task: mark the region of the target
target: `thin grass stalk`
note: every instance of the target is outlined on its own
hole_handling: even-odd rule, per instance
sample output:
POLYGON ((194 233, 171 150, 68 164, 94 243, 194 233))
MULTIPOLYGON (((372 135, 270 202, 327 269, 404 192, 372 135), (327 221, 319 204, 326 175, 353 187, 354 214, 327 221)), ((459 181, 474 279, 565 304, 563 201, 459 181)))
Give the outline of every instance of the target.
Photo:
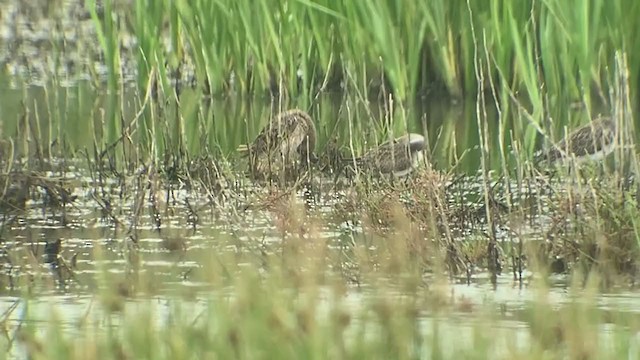
POLYGON ((117 28, 113 21, 113 11, 112 0, 105 0, 103 4, 105 17, 102 19, 98 16, 96 8, 96 0, 90 0, 87 4, 89 12, 95 26, 99 44, 104 54, 106 64, 108 72, 108 89, 114 93, 118 90, 117 81, 120 68, 119 57, 119 48, 117 28))
POLYGON ((452 20, 450 16, 450 8, 456 7, 452 3, 445 0, 438 0, 427 2, 420 2, 425 21, 424 24, 429 28, 429 35, 428 39, 434 60, 437 66, 439 75, 442 79, 449 93, 456 98, 462 96, 462 89, 461 82, 459 78, 459 64, 457 60, 458 56, 455 49, 454 36, 453 34, 454 30, 451 26, 452 20))
MULTIPOLYGON (((495 232, 495 226, 493 222, 494 215, 491 208, 491 192, 488 163, 489 159, 489 132, 487 122, 486 102, 483 90, 479 89, 476 102, 476 118, 478 125, 478 133, 480 141, 480 157, 484 195, 485 211, 488 225, 491 231, 487 251, 487 261, 488 269, 491 275, 491 282, 495 288, 497 281, 497 270, 496 266, 497 256, 497 246, 495 232)), ((484 66, 482 60, 479 56, 480 47, 478 37, 476 36, 475 27, 471 23, 471 31, 475 42, 474 59, 476 59, 476 77, 478 86, 484 83, 484 66)), ((467 0, 467 6, 469 13, 469 18, 472 22, 473 15, 469 1, 467 0)), ((486 63, 490 63, 487 58, 486 63)))
MULTIPOLYGON (((166 71, 166 65, 179 63, 175 56, 171 57, 171 64, 164 59, 166 51, 162 39, 165 33, 165 14, 172 14, 176 12, 167 10, 172 5, 164 2, 137 0, 133 22, 133 27, 139 44, 137 73, 138 77, 138 106, 143 107, 144 95, 150 90, 154 92, 154 97, 158 103, 163 103, 165 97, 172 94, 171 82, 166 71), (149 85, 153 89, 146 89, 149 85)), ((138 122, 138 143, 145 154, 157 159, 157 149, 155 126, 157 119, 154 111, 155 105, 144 108, 143 118, 138 122)), ((182 79, 174 79, 178 84, 182 79)))
POLYGON ((119 136, 120 131, 117 99, 117 95, 119 88, 118 81, 121 73, 120 69, 121 63, 120 59, 118 30, 113 11, 112 0, 105 0, 103 4, 104 20, 98 16, 96 8, 96 0, 90 0, 87 4, 91 18, 95 26, 99 44, 103 53, 107 70, 108 103, 106 107, 106 129, 104 141, 110 142, 119 136))

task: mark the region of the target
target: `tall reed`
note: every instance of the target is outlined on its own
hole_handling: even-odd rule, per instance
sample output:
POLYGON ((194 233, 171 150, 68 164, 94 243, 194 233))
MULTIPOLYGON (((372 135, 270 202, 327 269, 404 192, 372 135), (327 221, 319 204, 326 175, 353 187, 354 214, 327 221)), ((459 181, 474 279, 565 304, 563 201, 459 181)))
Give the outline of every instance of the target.
MULTIPOLYGON (((401 99, 410 99, 426 89, 439 88, 456 97, 475 93, 478 88, 473 70, 473 41, 470 30, 472 23, 478 30, 478 39, 485 39, 490 61, 500 72, 494 74, 499 85, 526 97, 535 106, 540 106, 544 93, 552 93, 551 100, 567 97, 590 104, 591 90, 601 91, 602 81, 611 72, 612 50, 631 49, 638 43, 633 14, 638 5, 632 3, 628 12, 619 4, 600 0, 578 1, 544 0, 471 2, 468 9, 465 0, 433 0, 417 3, 401 0, 376 0, 364 3, 345 1, 289 1, 259 2, 222 0, 217 2, 193 1, 162 2, 152 6, 145 0, 136 0, 136 8, 141 10, 136 17, 138 24, 148 23, 148 29, 162 29, 168 24, 172 47, 184 40, 189 45, 186 52, 192 57, 198 79, 215 93, 242 90, 251 92, 277 88, 292 94, 304 94, 308 97, 317 91, 339 83, 327 81, 344 78, 344 71, 350 68, 356 78, 366 77, 366 82, 375 82, 383 77, 390 84, 392 92, 401 99)), ((150 44, 158 43, 158 31, 143 31, 136 24, 136 33, 145 54, 150 44)), ((630 56, 630 71, 635 82, 640 62, 635 54, 630 56)), ((140 56, 137 61, 149 62, 140 56)))

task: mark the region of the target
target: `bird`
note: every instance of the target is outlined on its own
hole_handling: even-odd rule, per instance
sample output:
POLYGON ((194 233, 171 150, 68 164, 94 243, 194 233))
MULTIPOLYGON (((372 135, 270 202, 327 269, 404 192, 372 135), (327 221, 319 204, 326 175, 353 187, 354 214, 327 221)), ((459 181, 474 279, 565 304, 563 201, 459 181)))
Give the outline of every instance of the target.
POLYGON ((536 163, 542 163, 553 164, 563 160, 574 159, 577 164, 590 161, 597 161, 603 159, 613 152, 616 143, 615 138, 617 127, 616 123, 611 117, 605 116, 600 116, 589 123, 582 126, 571 132, 564 138, 549 148, 538 152, 535 156, 536 163))
POLYGON ((259 177, 267 177, 272 173, 276 173, 282 170, 295 170, 297 165, 307 166, 316 159, 314 152, 316 141, 316 128, 310 115, 305 111, 298 109, 291 109, 277 114, 261 131, 251 144, 246 145, 246 149, 240 148, 240 151, 247 153, 250 159, 250 165, 252 174, 259 177))
MULTIPOLYGON (((355 163, 366 171, 387 175, 391 174, 396 178, 408 176, 414 169, 418 167, 423 157, 423 150, 425 146, 425 140, 422 135, 414 133, 410 133, 382 144, 370 150, 360 157, 355 159, 355 163)), ((354 158, 349 161, 353 162, 354 158)))

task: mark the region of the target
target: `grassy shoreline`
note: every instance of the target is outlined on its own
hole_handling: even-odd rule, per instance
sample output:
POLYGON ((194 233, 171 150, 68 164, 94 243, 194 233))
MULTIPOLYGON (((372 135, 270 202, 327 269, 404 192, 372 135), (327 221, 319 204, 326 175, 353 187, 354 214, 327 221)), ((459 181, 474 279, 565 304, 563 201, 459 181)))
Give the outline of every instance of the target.
MULTIPOLYGON (((640 248, 638 168, 633 117, 640 70, 640 33, 636 25, 640 2, 621 7, 620 2, 548 0, 509 1, 301 0, 250 1, 169 0, 89 1, 84 9, 96 32, 88 52, 101 61, 102 71, 90 70, 92 80, 65 89, 54 75, 53 86, 12 95, 2 119, 0 203, 4 221, 0 229, 3 265, 9 270, 0 279, 27 307, 14 322, 16 307, 0 316, 0 350, 21 348, 31 358, 515 358, 620 358, 637 348, 638 317, 597 307, 599 290, 636 287, 640 248), (292 106, 309 111, 319 127, 321 161, 329 162, 336 151, 362 153, 392 132, 416 131, 427 135, 429 162, 413 179, 393 184, 364 176, 346 184, 319 174, 295 183, 250 184, 234 154, 237 145, 251 140, 271 115, 292 106), (553 173, 532 166, 533 151, 601 111, 610 115, 620 124, 621 146, 606 162, 575 173, 562 168, 553 173), (102 311, 97 322, 80 320, 74 325, 80 336, 64 334, 65 314, 52 310, 45 329, 30 315, 28 303, 38 296, 38 286, 66 292, 85 283, 102 311), (193 317, 176 306, 159 315, 147 304, 155 300, 162 277, 144 262, 161 250, 170 256, 172 282, 194 282, 205 288, 206 307, 193 317), (452 282, 471 282, 477 277, 487 277, 494 288, 500 279, 509 278, 509 286, 529 286, 540 295, 518 309, 490 302, 478 304, 452 292, 452 282), (55 247, 54 231, 30 232, 29 220, 73 234, 74 227, 95 226, 97 235, 76 269, 77 249, 55 247), (549 273, 569 278, 570 301, 560 306, 549 303, 549 273), (429 115, 419 107, 433 106, 423 94, 439 90, 464 101, 459 108, 443 106, 429 115), (471 323, 469 347, 460 347, 460 334, 446 335, 444 329, 462 316, 471 323), (513 332, 496 332, 504 321, 516 320, 528 339, 516 347, 513 332), (126 66, 136 67, 135 89, 127 87, 126 66), (356 310, 345 306, 352 294, 365 294, 356 310), (340 94, 338 102, 321 103, 323 92, 340 94), (331 211, 319 211, 321 197, 332 197, 331 211), (188 270, 178 267, 189 251, 194 255, 188 270), (201 221, 222 218, 224 231, 201 221), (192 71, 193 83, 174 81, 192 71), (193 249, 189 232, 204 242, 193 249), (476 175, 466 186, 462 181, 465 172, 476 175), (92 104, 94 91, 105 95, 92 104), (126 308, 132 303, 141 304, 142 310, 126 308), (457 345, 452 349, 443 348, 442 341, 457 345), (255 97, 269 104, 257 107, 255 97)), ((171 301, 193 300, 194 292, 187 290, 171 301)))

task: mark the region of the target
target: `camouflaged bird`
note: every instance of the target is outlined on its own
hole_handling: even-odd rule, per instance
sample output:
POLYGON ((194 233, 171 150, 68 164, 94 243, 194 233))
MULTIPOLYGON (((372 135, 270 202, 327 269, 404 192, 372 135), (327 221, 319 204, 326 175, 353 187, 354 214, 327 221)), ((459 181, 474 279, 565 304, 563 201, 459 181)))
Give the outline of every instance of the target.
POLYGON ((423 157, 423 151, 425 144, 425 140, 423 136, 419 134, 411 133, 384 143, 370 150, 361 157, 356 159, 356 164, 361 167, 366 171, 382 174, 393 174, 394 177, 404 177, 411 173, 414 169, 418 167, 423 157))
POLYGON ((536 157, 537 162, 554 163, 563 160, 575 158, 576 162, 593 161, 602 159, 613 152, 615 146, 616 124, 610 117, 600 117, 587 124, 575 130, 550 148, 539 152, 536 157))
POLYGON ((298 109, 292 109, 278 114, 266 125, 255 139, 247 148, 252 173, 261 177, 284 170, 295 170, 300 164, 308 166, 308 161, 315 159, 314 151, 316 140, 316 129, 312 119, 306 112, 298 109))

